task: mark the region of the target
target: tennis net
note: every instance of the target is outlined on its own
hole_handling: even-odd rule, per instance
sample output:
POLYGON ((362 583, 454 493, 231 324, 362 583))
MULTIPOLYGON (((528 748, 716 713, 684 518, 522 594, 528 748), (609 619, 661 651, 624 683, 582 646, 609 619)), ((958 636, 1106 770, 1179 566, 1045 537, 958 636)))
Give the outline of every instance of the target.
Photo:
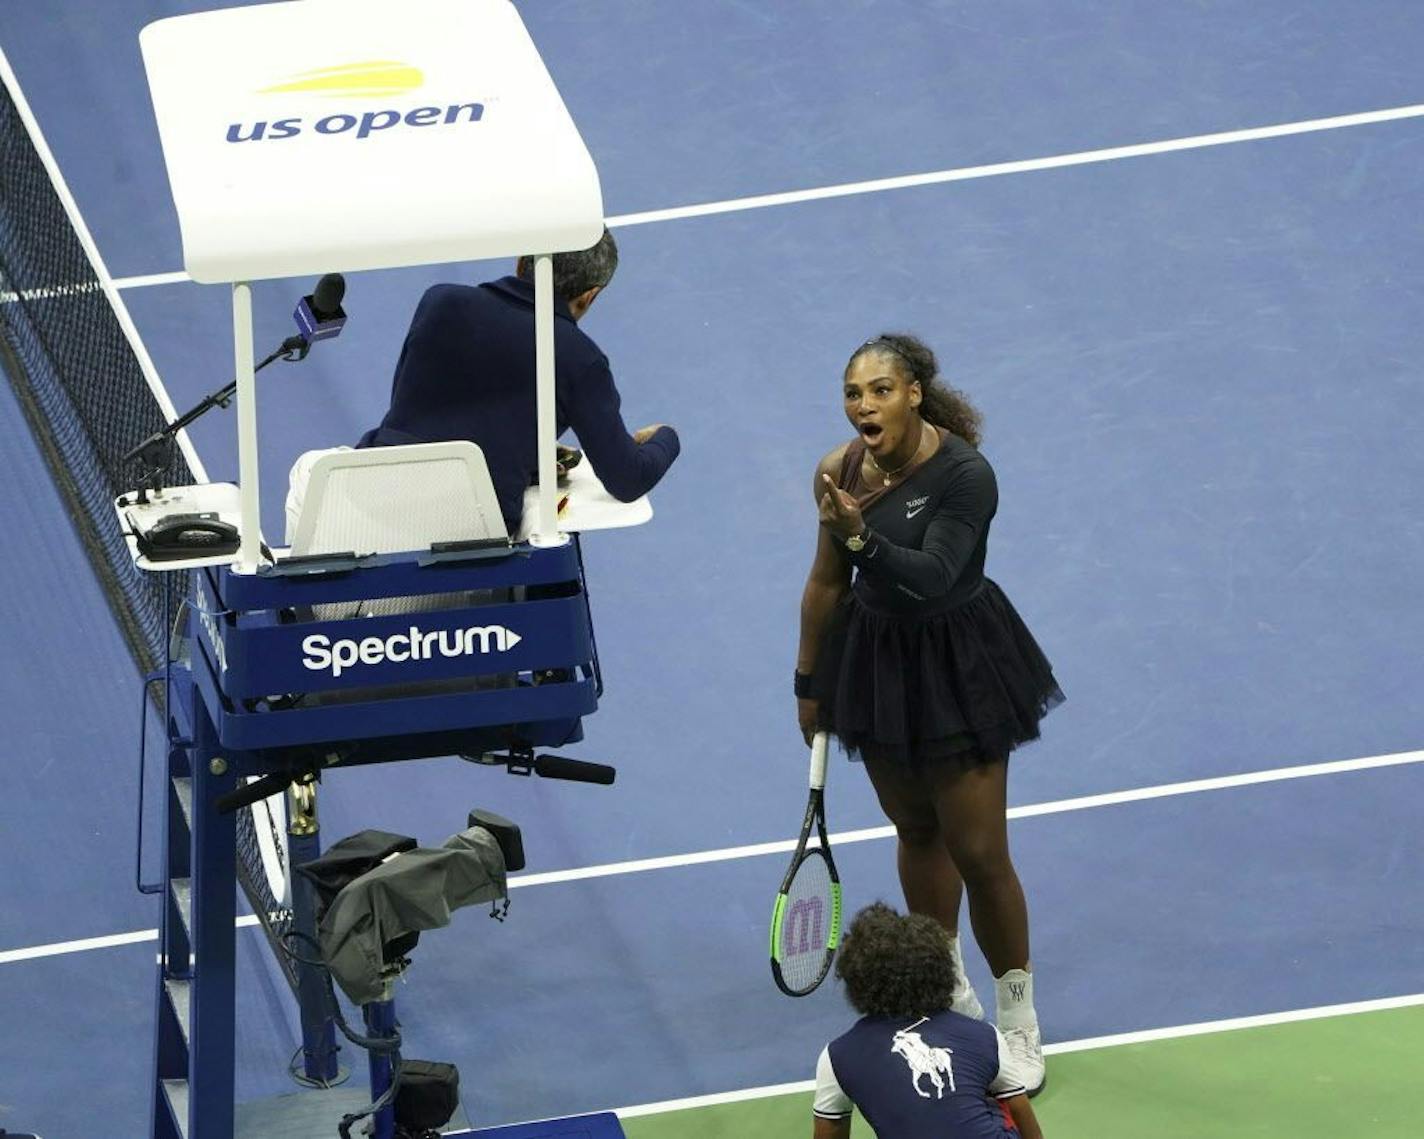
MULTIPOLYGON (((150 385, 121 314, 86 244, 86 234, 46 162, 48 154, 31 134, 25 106, 14 96, 7 76, 0 95, 0 348, 6 373, 139 668, 146 673, 164 660, 168 633, 164 614, 173 615, 188 583, 184 574, 144 574, 131 561, 111 502, 134 484, 138 471, 123 466, 121 458, 135 443, 162 427, 168 420, 150 385)), ((177 448, 167 475, 170 484, 192 484, 195 474, 177 448)))
MULTIPOLYGON (((140 672, 145 675, 166 661, 170 627, 191 587, 188 572, 144 573, 131 560, 112 502, 136 484, 140 472, 122 456, 175 417, 133 327, 6 62, 0 54, 0 360, 140 672)), ((261 824, 249 810, 238 813, 239 880, 251 906, 274 943, 290 928, 291 911, 272 893, 256 827, 281 825, 259 805, 261 824)), ((164 483, 186 486, 206 478, 193 452, 174 447, 164 483)), ((275 954, 294 986, 296 981, 288 955, 275 954)), ((149 688, 161 699, 162 685, 149 688)))

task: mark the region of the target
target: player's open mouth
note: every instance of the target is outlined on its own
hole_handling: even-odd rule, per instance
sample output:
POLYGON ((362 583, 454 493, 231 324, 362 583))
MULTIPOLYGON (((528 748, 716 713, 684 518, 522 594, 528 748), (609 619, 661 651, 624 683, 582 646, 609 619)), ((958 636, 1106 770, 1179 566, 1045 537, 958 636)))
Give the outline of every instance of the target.
POLYGON ((883 435, 883 427, 876 423, 862 423, 859 428, 861 434, 867 443, 872 445, 879 441, 883 435))

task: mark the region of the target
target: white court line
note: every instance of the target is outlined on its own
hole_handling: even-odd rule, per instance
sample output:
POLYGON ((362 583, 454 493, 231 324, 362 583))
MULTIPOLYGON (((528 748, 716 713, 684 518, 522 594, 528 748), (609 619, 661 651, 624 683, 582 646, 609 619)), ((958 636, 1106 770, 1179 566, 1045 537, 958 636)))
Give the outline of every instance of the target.
POLYGON ((7 963, 38 959, 47 957, 154 941, 158 939, 158 930, 152 929, 64 942, 40 945, 0 952, 0 963, 7 963))
POLYGON ((608 219, 608 226, 628 226, 899 189, 1085 165, 1372 124, 1424 116, 1424 104, 1187 137, 1024 160, 834 185, 822 188, 763 195, 627 215, 608 219))
MULTIPOLYGON (((34 946, 0 952, 0 965, 95 950, 112 948, 157 941, 159 937, 159 929, 143 930, 71 941, 34 946)), ((236 928, 257 926, 260 920, 254 915, 239 916, 235 924, 236 928)))
MULTIPOLYGON (((1071 167, 1361 126, 1424 117, 1424 103, 1381 110, 1186 137, 986 165, 899 176, 613 216, 605 220, 610 229, 765 208, 900 189, 1071 167)), ((115 284, 124 289, 179 282, 189 279, 183 271, 118 279, 115 284)))
MULTIPOLYGON (((1424 750, 1266 770, 1011 807, 1006 814, 1012 820, 1224 789, 1424 762, 1424 750)), ((509 882, 511 889, 523 886, 540 885, 725 861, 794 851, 797 840, 792 839, 665 857, 629 861, 512 877, 509 882)), ((895 829, 889 825, 830 834, 832 847, 893 837, 895 829)))
POLYGON ((164 273, 115 278, 114 283, 119 289, 144 287, 187 282, 191 281, 190 277, 184 270, 164 273))
MULTIPOLYGON (((9 90, 14 104, 94 273, 137 360, 148 387, 168 420, 176 419, 178 415, 120 294, 101 256, 5 54, 0 47, 0 78, 9 90)), ((177 434, 178 444, 195 478, 202 482, 208 481, 205 470, 185 431, 177 434)))
MULTIPOLYGON (((1265 770, 1014 807, 1006 813, 1010 819, 1033 817, 1239 787, 1391 767, 1424 762, 1424 750, 1265 770)), ((545 885, 735 860, 794 851, 796 844, 792 839, 699 852, 514 876, 509 879, 509 889, 545 885)), ((0 964, 157 940, 158 930, 149 930, 0 951, 0 964)), ((893 837, 893 827, 884 826, 834 833, 830 837, 833 846, 893 837)), ((256 916, 239 917, 238 927, 257 925, 256 916)))
MULTIPOLYGON (((1375 1012, 1424 1005, 1424 993, 1341 1004, 1119 1034, 1044 1045, 1046 1055, 1062 1054, 1226 1032, 1238 1030, 1375 1012)), ((814 1090, 815 1080, 788 1083, 613 1109, 620 1118, 629 1118, 809 1092, 814 1090)))

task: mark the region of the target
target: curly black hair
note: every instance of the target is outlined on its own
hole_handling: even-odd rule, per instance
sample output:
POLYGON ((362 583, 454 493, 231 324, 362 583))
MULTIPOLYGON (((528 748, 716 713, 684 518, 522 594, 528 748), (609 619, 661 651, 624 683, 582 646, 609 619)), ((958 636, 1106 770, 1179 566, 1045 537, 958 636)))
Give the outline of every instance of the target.
POLYGON ((881 901, 861 909, 852 921, 836 960, 836 974, 845 985, 846 997, 859 1014, 870 1016, 909 1017, 926 1016, 949 1008, 957 977, 948 933, 933 918, 916 914, 902 915, 881 901))
POLYGON ((945 429, 977 447, 982 439, 982 415, 963 393, 945 384, 939 376, 937 360, 933 351, 919 339, 907 333, 883 333, 859 346, 847 362, 846 371, 858 357, 868 352, 875 352, 895 361, 907 380, 919 381, 923 398, 918 412, 926 422, 945 429))

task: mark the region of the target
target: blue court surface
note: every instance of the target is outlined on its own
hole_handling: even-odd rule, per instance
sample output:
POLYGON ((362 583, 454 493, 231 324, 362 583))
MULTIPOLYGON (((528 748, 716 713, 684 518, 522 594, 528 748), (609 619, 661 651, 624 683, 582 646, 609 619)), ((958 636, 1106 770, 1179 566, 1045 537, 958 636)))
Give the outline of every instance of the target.
MULTIPOLYGON (((766 924, 785 858, 732 849, 793 837, 804 802, 805 762, 790 689, 800 594, 817 532, 809 482, 818 458, 846 437, 838 379, 853 347, 885 329, 916 331, 981 409, 1002 496, 988 563, 1050 656, 1069 699, 1011 764, 1014 807, 1300 765, 1401 755, 1400 763, 1020 817, 1010 826, 1032 913, 1038 1004, 1048 1042, 1424 993, 1419 800, 1424 794, 1424 604, 1424 232, 1417 223, 1424 182, 1424 22, 1412 0, 1208 0, 1191 4, 1031 0, 521 0, 518 6, 597 161, 623 267, 583 325, 611 357, 629 424, 672 422, 684 444, 645 528, 592 535, 583 543, 608 693, 575 754, 619 766, 614 789, 512 779, 450 759, 336 772, 321 788, 327 840, 370 826, 440 842, 479 804, 520 822, 531 863, 503 926, 472 909, 423 939, 399 1003, 410 1054, 458 1063, 472 1121, 487 1125, 801 1081, 847 1012, 833 985, 794 1005, 775 994, 766 964, 766 924), (1158 154, 1088 153, 1188 138, 1158 154), (855 184, 954 171, 918 185, 855 184), (1244 139, 1205 137, 1306 123, 1244 139)), ((142 1134, 147 1113, 157 903, 133 890, 140 692, 133 665, 7 385, 0 385, 0 527, 12 540, 0 566, 0 697, 8 758, 0 830, 0 1126, 56 1137, 142 1134)), ((185 408, 228 379, 232 328, 227 290, 188 283, 137 43, 150 20, 213 5, 165 0, 0 2, 0 42, 176 407, 185 408)), ((344 336, 260 377, 264 531, 280 536, 287 467, 301 450, 350 442, 380 418, 406 322, 428 283, 487 280, 508 268, 483 262, 349 276, 344 336)), ((288 1092, 296 1013, 262 938, 240 934, 239 1097, 288 1092)), ((837 848, 849 906, 898 896, 892 843, 882 836, 837 848)), ((827 794, 833 832, 885 824, 861 770, 836 761, 827 794)), ((289 335, 291 307, 311 281, 266 281, 255 286, 258 350, 289 335)), ((234 421, 218 411, 190 433, 211 478, 236 477, 234 421)))

